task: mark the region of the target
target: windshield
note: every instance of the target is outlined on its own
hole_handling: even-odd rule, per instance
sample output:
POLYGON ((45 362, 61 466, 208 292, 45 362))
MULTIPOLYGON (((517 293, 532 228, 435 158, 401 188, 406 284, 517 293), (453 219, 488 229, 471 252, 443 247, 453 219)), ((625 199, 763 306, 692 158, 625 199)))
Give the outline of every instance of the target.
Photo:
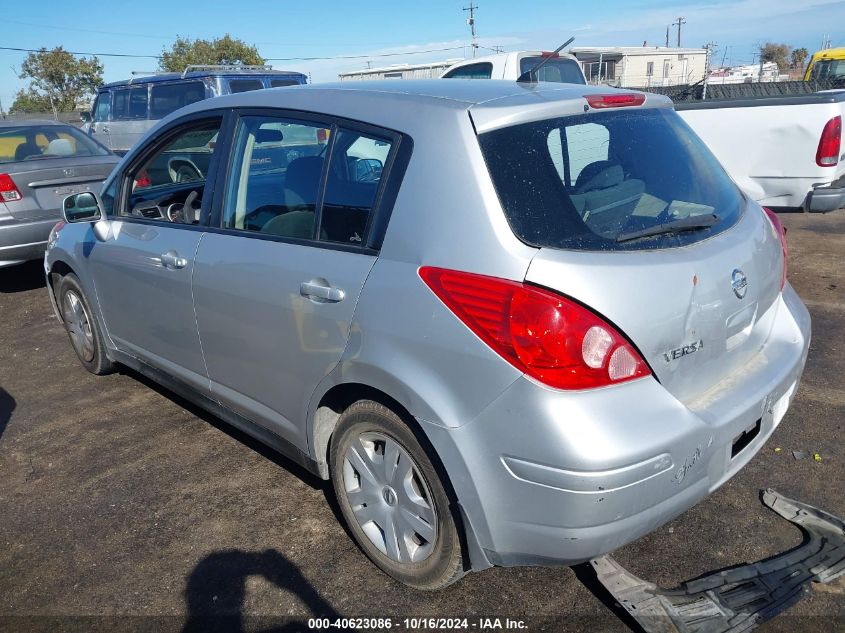
POLYGON ((710 237, 732 226, 738 220, 745 199, 701 140, 686 125, 673 110, 660 108, 611 110, 545 120, 508 127, 479 135, 479 140, 491 177, 512 230, 521 240, 534 246, 584 250, 628 250, 666 248, 685 245, 710 237), (672 222, 689 227, 696 224, 695 230, 680 230, 628 240, 629 235, 672 222), (687 219, 702 215, 702 223, 687 219))
MULTIPOLYGON (((546 62, 537 72, 537 80, 547 82, 585 84, 585 80, 579 66, 578 62, 571 59, 556 57, 546 62)), ((542 56, 529 56, 521 58, 520 63, 520 74, 527 72, 537 65, 546 58, 542 56)))
POLYGON ((815 79, 832 79, 845 78, 845 59, 841 60, 824 59, 816 62, 813 65, 812 77, 815 79))
POLYGON ((109 151, 73 127, 61 125, 22 125, 20 126, 0 128, 0 163, 6 163, 50 159, 108 155, 109 151))

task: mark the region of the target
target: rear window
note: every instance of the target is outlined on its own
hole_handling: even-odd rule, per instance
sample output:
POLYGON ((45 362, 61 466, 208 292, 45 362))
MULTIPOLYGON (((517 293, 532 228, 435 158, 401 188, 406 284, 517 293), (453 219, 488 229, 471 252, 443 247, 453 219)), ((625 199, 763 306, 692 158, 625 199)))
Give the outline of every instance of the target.
POLYGON ((201 80, 171 84, 153 85, 151 89, 150 102, 150 118, 155 119, 163 118, 175 110, 205 98, 205 86, 201 80))
POLYGON ((812 77, 815 79, 838 79, 845 78, 845 60, 835 60, 828 59, 817 61, 813 64, 812 77))
POLYGON ((476 79, 490 79, 492 76, 493 64, 488 62, 482 62, 478 63, 462 66, 446 73, 443 78, 476 79))
POLYGON ((694 243, 727 229, 738 220, 745 199, 707 148, 673 110, 651 108, 615 110, 551 119, 508 127, 479 135, 479 141, 495 187, 512 230, 523 241, 534 246, 581 250, 634 250, 676 247, 694 243), (711 227, 634 239, 624 239, 635 232, 698 215, 715 215, 719 218, 711 227))
POLYGON ((270 87, 283 87, 295 85, 299 85, 298 81, 291 79, 270 79, 270 87))
MULTIPOLYGON (((537 72, 537 81, 563 83, 585 84, 585 80, 579 66, 578 62, 571 59, 558 57, 550 60, 543 65, 537 72)), ((539 56, 531 56, 529 57, 523 57, 520 61, 520 74, 524 73, 530 70, 546 58, 539 56)))
POLYGON ((61 125, 22 125, 22 126, 0 128, 0 163, 25 162, 43 159, 81 157, 86 156, 103 156, 110 152, 73 127, 61 125))

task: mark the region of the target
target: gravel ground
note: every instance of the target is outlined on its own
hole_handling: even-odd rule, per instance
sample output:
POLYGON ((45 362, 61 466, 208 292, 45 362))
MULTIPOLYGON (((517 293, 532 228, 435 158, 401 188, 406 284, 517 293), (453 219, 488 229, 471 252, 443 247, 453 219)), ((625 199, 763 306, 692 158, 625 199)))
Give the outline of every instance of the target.
MULTIPOLYGON (((37 263, 0 270, 0 588, 0 630, 306 630, 309 616, 469 616, 470 626, 481 618, 523 619, 529 630, 627 631, 581 568, 492 569, 468 576, 445 592, 419 593, 395 583, 366 561, 341 526, 327 486, 290 462, 141 377, 128 372, 100 378, 87 374, 77 361, 60 324, 53 317, 37 263)), ((635 574, 667 587, 711 570, 767 557, 800 543, 800 532, 759 504, 759 490, 768 486, 845 518, 845 445, 841 436, 845 419, 845 278, 845 210, 827 215, 783 214, 790 241, 790 279, 812 312, 814 333, 807 369, 793 405, 772 439, 742 472, 712 496, 659 530, 616 552, 615 557, 635 574), (822 461, 792 459, 792 449, 821 453, 822 461)), ((845 582, 815 587, 807 598, 759 630, 763 631, 840 630, 845 626, 845 582)))

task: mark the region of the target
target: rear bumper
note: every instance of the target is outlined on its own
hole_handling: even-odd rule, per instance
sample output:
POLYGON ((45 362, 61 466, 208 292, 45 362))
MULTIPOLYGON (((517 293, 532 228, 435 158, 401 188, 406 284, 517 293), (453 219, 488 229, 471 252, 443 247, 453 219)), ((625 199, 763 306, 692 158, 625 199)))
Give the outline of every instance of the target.
POLYGON ((812 212, 828 212, 843 208, 845 208, 845 181, 842 179, 830 185, 815 187, 808 195, 808 200, 807 207, 812 212))
POLYGON ((769 342, 754 361, 720 385, 693 408, 681 404, 652 377, 605 389, 566 393, 543 387, 523 377, 514 383, 476 419, 460 427, 449 429, 420 421, 447 468, 474 540, 491 565, 575 564, 613 550, 659 527, 710 494, 741 469, 759 450, 783 418, 804 368, 810 339, 810 315, 790 286, 786 285, 769 342))
POLYGON ((11 265, 43 257, 50 231, 61 218, 57 217, 35 221, 12 221, 0 222, 0 267, 11 265))

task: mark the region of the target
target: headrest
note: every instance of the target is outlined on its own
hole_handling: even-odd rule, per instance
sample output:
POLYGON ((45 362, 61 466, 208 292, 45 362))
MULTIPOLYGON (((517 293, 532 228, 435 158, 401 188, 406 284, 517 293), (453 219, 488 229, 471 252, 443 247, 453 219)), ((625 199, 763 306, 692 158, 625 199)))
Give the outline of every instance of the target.
POLYGON ((75 152, 74 144, 68 139, 58 138, 50 141, 46 150, 45 154, 57 156, 73 156, 75 152))

